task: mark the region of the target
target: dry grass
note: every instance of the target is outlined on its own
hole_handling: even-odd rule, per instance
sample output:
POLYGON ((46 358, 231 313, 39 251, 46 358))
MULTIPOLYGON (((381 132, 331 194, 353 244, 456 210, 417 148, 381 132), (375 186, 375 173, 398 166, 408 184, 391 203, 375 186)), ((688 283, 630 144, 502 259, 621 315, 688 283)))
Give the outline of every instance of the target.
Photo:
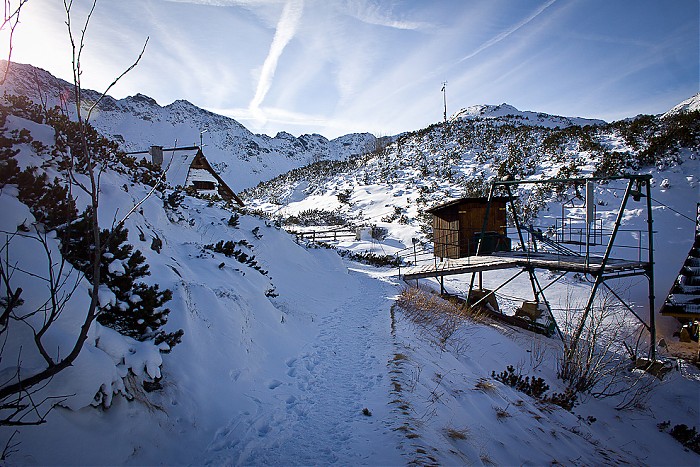
POLYGON ((458 429, 449 427, 445 429, 446 436, 454 440, 465 440, 469 437, 469 432, 468 428, 458 429))
POLYGON ((497 419, 500 421, 504 420, 506 418, 511 417, 511 415, 507 410, 507 406, 506 408, 498 407, 494 407, 494 408, 496 412, 497 419))
POLYGON ((434 336, 439 343, 444 344, 466 320, 479 321, 479 315, 466 305, 445 299, 436 294, 413 287, 408 287, 402 292, 397 301, 397 305, 402 309, 410 320, 424 328, 430 335, 434 336))
POLYGON ((475 388, 485 392, 492 392, 496 390, 496 386, 491 380, 484 378, 480 378, 478 382, 475 384, 475 388))

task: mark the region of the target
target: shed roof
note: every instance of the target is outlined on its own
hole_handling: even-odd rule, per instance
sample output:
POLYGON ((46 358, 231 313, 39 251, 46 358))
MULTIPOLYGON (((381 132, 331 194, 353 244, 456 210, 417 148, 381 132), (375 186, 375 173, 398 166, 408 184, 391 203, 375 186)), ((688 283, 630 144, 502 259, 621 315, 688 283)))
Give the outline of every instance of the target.
MULTIPOLYGON (((488 201, 488 197, 467 197, 454 200, 438 205, 432 207, 426 210, 426 212, 433 214, 450 208, 464 203, 473 203, 486 204, 488 201)), ((511 200, 511 197, 505 196, 496 196, 492 198, 492 201, 501 202, 507 202, 511 200)))

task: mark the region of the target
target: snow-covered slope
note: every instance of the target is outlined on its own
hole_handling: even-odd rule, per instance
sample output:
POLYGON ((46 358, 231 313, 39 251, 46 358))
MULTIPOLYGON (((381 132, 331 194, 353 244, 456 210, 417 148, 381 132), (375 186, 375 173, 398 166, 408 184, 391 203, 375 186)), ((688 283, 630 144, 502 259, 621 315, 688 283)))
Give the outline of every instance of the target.
POLYGON ((686 112, 700 111, 700 93, 698 93, 675 106, 667 112, 663 114, 663 117, 666 117, 686 112))
MULTIPOLYGON (((663 421, 691 426, 697 423, 699 371, 681 361, 660 385, 653 376, 634 373, 644 390, 627 410, 614 410, 628 395, 604 399, 582 396, 572 411, 541 401, 495 380, 491 375, 513 365, 525 374, 544 378, 555 393, 566 389, 556 375, 562 348, 559 341, 489 323, 457 320, 450 335, 435 335, 435 322, 418 322, 395 302, 406 285, 398 280, 394 269, 378 268, 343 260, 332 250, 301 244, 269 220, 229 210, 221 203, 187 197, 173 207, 164 191, 151 195, 128 217, 129 241, 145 255, 152 274, 145 280, 173 292, 167 330, 184 329, 183 341, 166 354, 157 354, 150 342, 137 342, 101 325, 92 325, 83 355, 69 371, 51 381, 39 396, 54 396, 46 403, 60 402, 41 426, 0 427, 0 446, 8 446, 5 462, 33 465, 232 465, 579 464, 694 465, 698 457, 656 426, 663 421), (219 241, 231 241, 257 265, 206 248, 219 241), (162 388, 147 393, 139 383, 142 374, 162 375, 162 388), (112 404, 100 404, 108 394, 112 404)), ((420 236, 416 204, 423 205, 462 195, 469 178, 454 174, 463 167, 466 175, 496 172, 498 159, 477 159, 478 148, 459 153, 463 166, 456 161, 457 144, 445 158, 442 134, 427 131, 398 140, 384 152, 359 161, 324 163, 334 173, 325 180, 288 178, 286 205, 259 199, 256 204, 268 210, 295 212, 310 208, 336 209, 390 228, 386 240, 348 241, 338 244, 351 250, 392 253, 420 236), (396 206, 408 220, 381 221, 396 214, 396 206)), ((21 187, 1 181, 0 197, 3 265, 17 265, 10 282, 23 286, 26 312, 46 298, 46 255, 32 235, 44 239, 54 261, 59 258, 59 238, 36 222, 28 207, 19 201, 21 187)), ((52 156, 54 128, 10 116, 1 134, 18 154, 3 153, 0 169, 16 158, 21 168, 36 164, 51 177, 63 174, 52 156)), ((110 165, 101 175, 100 223, 106 228, 146 197, 151 189, 110 165)), ((697 186, 697 150, 683 147, 675 164, 655 173, 658 200, 681 211, 697 186)), ((27 327, 14 327, 1 349, 0 375, 10 375, 15 365, 30 367, 43 363, 40 356, 28 354, 34 336, 27 327)), ((88 287, 83 280, 68 301, 51 349, 63 349, 85 310, 88 287)), ((657 218, 661 251, 667 254, 673 241, 682 241, 684 220, 659 204, 657 218)), ((557 303, 584 298, 589 284, 576 278, 550 287, 557 303)), ((543 174, 565 166, 567 151, 556 167, 548 160, 524 157, 543 174)), ((595 155, 584 150, 578 154, 583 174, 594 169, 595 155)), ((597 198, 608 203, 620 195, 613 185, 599 189, 597 198)), ((171 115, 189 115, 187 104, 175 104, 171 115)), ((518 296, 531 286, 525 281, 507 291, 518 296)), ((622 141, 607 134, 610 146, 622 150, 622 141)), ((65 275, 71 284, 81 275, 73 269, 65 275)), ((150 103, 131 103, 146 115, 150 103)), ((81 208, 86 199, 75 189, 81 208)))
MULTIPOLYGON (((119 143, 126 152, 147 150, 152 144, 167 147, 200 145, 200 131, 207 130, 202 136, 205 155, 218 171, 227 184, 237 191, 253 186, 262 181, 315 161, 344 159, 353 154, 361 154, 375 149, 376 138, 368 133, 346 135, 330 140, 318 134, 304 135, 297 138, 287 133, 281 132, 274 137, 253 134, 235 120, 200 108, 185 100, 178 100, 163 107, 147 96, 139 94, 118 100, 105 96, 95 110, 90 121, 101 133, 119 143)), ((70 110, 74 102, 73 86, 43 70, 29 65, 13 63, 6 81, 0 88, 0 92, 25 95, 36 102, 45 101, 49 107, 60 105, 70 110)), ((88 105, 100 98, 100 93, 83 89, 83 98, 88 105)))
MULTIPOLYGON (((333 211, 336 216, 357 224, 374 224, 387 228, 401 248, 410 247, 414 237, 428 242, 429 218, 425 213, 426 209, 449 200, 466 196, 487 195, 489 181, 498 178, 528 179, 615 174, 628 172, 652 174, 657 248, 664 252, 656 258, 657 311, 671 285, 693 241, 695 206, 700 199, 700 121, 685 122, 651 117, 635 120, 581 127, 576 125, 559 128, 525 124, 502 125, 502 120, 462 118, 404 135, 384 149, 370 155, 331 165, 319 164, 287 174, 246 192, 247 203, 282 219, 317 210, 333 211), (682 147, 677 141, 682 135, 687 144, 682 147), (654 159, 654 166, 642 164, 654 159)), ((573 189, 559 193, 547 188, 534 190, 529 186, 521 186, 516 192, 521 198, 526 219, 546 231, 555 224, 565 202, 576 197, 573 189)), ((609 185, 599 184, 596 194, 598 214, 608 229, 612 226, 624 187, 619 181, 609 185)), ((635 231, 645 231, 645 219, 636 208, 625 219, 625 228, 635 231)), ((639 283, 633 294, 637 304, 643 308, 647 301, 646 284, 639 283)), ((672 333, 673 322, 664 330, 672 333)), ((629 238, 630 245, 638 244, 629 238)))
POLYGON ((488 119, 496 122, 507 123, 514 125, 543 126, 549 128, 563 128, 571 126, 598 125, 607 123, 603 120, 580 118, 582 117, 566 117, 550 115, 545 113, 528 111, 521 111, 508 104, 504 103, 500 105, 476 105, 470 106, 457 112, 450 117, 450 121, 454 121, 460 119, 488 119))

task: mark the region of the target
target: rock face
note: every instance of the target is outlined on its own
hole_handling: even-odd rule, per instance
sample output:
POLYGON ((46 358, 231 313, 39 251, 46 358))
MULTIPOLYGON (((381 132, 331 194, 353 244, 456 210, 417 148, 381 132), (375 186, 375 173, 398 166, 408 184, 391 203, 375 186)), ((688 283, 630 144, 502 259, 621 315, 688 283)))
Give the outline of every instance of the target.
MULTIPOLYGON (((202 109, 184 99, 162 106, 148 96, 137 94, 118 100, 106 95, 101 99, 92 114, 90 121, 101 133, 118 142, 125 151, 143 151, 154 145, 167 147, 200 145, 200 131, 204 145, 203 152, 221 176, 232 189, 239 191, 309 163, 324 160, 342 160, 354 154, 360 154, 374 150, 377 139, 370 133, 349 134, 330 140, 318 134, 295 136, 281 131, 275 137, 253 134, 236 120, 202 109)), ((74 96, 72 84, 55 77, 46 71, 29 65, 12 63, 6 82, 0 88, 0 92, 25 95, 36 102, 45 101, 49 107, 59 105, 74 113, 74 96)), ((100 100, 100 93, 90 90, 83 90, 83 101, 92 103, 100 100)))

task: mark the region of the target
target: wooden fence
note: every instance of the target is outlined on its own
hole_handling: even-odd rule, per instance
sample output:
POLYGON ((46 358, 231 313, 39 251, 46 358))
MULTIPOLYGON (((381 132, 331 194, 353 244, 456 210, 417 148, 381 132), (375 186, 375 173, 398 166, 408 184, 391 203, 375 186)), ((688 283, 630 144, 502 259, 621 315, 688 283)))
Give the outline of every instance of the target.
POLYGON ((308 240, 312 242, 321 242, 338 241, 342 239, 355 239, 357 235, 355 229, 345 228, 334 228, 336 229, 312 230, 288 230, 289 233, 295 235, 300 240, 308 240))

